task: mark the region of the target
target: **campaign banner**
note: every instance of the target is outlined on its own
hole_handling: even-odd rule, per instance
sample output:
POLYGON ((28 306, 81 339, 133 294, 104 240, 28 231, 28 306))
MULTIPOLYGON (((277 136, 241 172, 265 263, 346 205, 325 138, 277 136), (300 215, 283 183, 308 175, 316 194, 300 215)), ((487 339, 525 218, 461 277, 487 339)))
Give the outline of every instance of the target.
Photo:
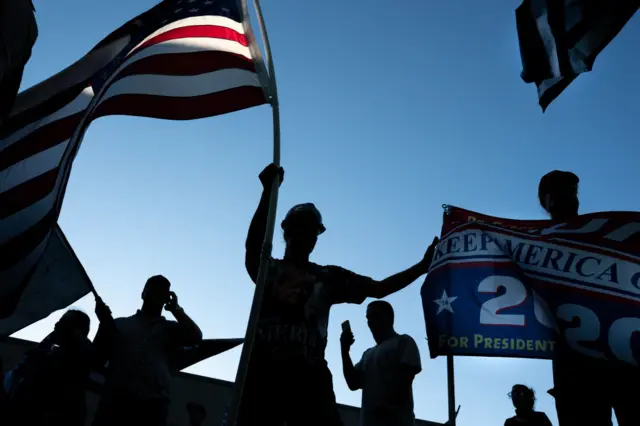
POLYGON ((431 357, 442 355, 490 356, 550 359, 559 351, 569 350, 598 359, 616 360, 636 365, 640 357, 640 212, 605 212, 583 215, 567 223, 496 218, 455 207, 446 206, 440 242, 421 292, 431 357))

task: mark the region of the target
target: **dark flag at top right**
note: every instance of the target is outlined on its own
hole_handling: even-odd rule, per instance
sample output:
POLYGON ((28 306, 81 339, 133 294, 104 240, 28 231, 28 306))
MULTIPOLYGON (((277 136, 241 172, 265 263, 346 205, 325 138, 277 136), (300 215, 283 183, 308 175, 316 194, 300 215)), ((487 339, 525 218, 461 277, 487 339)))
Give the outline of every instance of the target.
POLYGON ((535 83, 538 89, 539 103, 544 111, 553 100, 560 95, 579 74, 590 71, 597 56, 616 36, 639 8, 640 0, 524 0, 516 11, 516 21, 523 67, 522 78, 526 83, 535 83))

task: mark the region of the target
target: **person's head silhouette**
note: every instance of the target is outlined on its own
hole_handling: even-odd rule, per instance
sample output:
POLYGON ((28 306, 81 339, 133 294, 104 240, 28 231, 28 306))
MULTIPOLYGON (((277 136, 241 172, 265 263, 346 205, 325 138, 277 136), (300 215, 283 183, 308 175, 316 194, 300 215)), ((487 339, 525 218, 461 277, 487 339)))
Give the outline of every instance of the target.
POLYGON ((560 221, 567 221, 577 216, 579 208, 578 189, 579 179, 574 173, 555 170, 543 176, 539 184, 538 193, 540 204, 549 214, 553 220, 560 221))
POLYGON ((367 308, 366 316, 368 324, 375 341, 379 343, 385 340, 394 334, 394 311, 391 305, 385 301, 379 300, 370 303, 367 308))
POLYGON ((169 301, 170 295, 170 289, 171 285, 168 279, 161 275, 156 275, 148 279, 142 292, 143 306, 143 310, 151 312, 160 312, 165 304, 169 301))
POLYGON ((55 333, 62 338, 76 337, 87 338, 90 330, 90 319, 88 315, 80 310, 70 309, 64 314, 56 324, 54 328, 55 333))
POLYGON ((200 404, 196 403, 188 403, 186 408, 189 416, 189 426, 201 426, 206 418, 206 410, 204 406, 200 404))
POLYGON ((530 388, 521 384, 517 384, 512 387, 512 389, 509 395, 515 408, 518 414, 525 414, 528 412, 534 411, 533 410, 535 402, 535 392, 530 388))
POLYGON ((284 232, 284 237, 286 244, 286 257, 294 259, 306 260, 313 250, 316 244, 318 236, 326 230, 322 222, 322 216, 313 203, 306 203, 297 205, 290 209, 281 225, 284 232))

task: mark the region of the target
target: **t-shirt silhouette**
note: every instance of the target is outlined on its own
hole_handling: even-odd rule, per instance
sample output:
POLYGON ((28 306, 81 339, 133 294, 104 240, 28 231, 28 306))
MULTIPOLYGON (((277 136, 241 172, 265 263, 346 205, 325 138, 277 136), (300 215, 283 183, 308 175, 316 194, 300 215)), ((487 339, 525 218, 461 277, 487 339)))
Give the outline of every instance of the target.
POLYGON ((321 266, 310 263, 303 269, 281 260, 273 259, 271 263, 259 320, 254 356, 263 360, 290 361, 299 365, 311 365, 324 363, 330 307, 335 304, 346 303, 360 304, 365 300, 368 290, 373 283, 372 279, 335 266, 321 266))
POLYGON ((545 413, 533 411, 528 415, 517 417, 519 416, 515 416, 506 420, 505 422, 505 426, 553 426, 545 413))
POLYGON ((353 367, 362 373, 362 397, 360 426, 413 426, 415 421, 412 385, 399 382, 399 376, 400 369, 407 368, 417 374, 421 371, 421 364, 419 350, 413 338, 407 335, 397 335, 380 343, 364 352, 361 360, 353 367))

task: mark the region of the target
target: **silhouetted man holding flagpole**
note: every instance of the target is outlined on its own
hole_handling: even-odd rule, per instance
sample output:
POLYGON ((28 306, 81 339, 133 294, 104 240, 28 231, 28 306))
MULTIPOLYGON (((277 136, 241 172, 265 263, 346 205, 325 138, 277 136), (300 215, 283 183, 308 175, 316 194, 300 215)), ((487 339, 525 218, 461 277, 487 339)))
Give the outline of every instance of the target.
MULTIPOLYGON (((381 281, 360 275, 336 266, 321 266, 310 262, 309 257, 315 246, 318 236, 325 231, 321 215, 312 203, 297 205, 291 209, 282 223, 286 248, 283 260, 271 259, 257 333, 241 404, 238 422, 238 426, 281 426, 285 421, 288 426, 333 426, 342 425, 336 404, 331 374, 325 360, 329 312, 332 305, 343 303, 361 304, 367 297, 383 298, 406 287, 428 271, 438 239, 436 238, 421 260, 406 270, 381 281)), ((264 189, 258 208, 251 223, 246 243, 246 268, 252 280, 256 282, 266 226, 271 184, 277 177, 281 182, 285 172, 273 164, 266 167, 260 176, 264 189)))

